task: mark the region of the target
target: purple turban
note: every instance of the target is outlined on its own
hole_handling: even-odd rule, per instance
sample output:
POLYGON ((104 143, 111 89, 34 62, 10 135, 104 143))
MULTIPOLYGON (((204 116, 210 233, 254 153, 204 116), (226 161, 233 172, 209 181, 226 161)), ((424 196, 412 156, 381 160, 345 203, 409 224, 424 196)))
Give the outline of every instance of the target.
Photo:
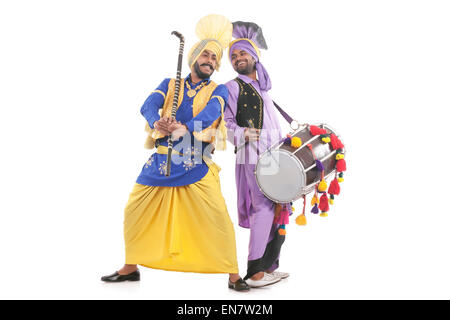
POLYGON ((233 23, 233 36, 237 39, 230 44, 229 55, 230 61, 232 52, 236 49, 248 52, 256 61, 256 65, 255 65, 260 86, 261 89, 267 91, 271 89, 271 81, 266 69, 264 67, 259 60, 259 48, 264 49, 268 49, 264 38, 262 34, 262 29, 257 25, 255 23, 238 21, 233 23))

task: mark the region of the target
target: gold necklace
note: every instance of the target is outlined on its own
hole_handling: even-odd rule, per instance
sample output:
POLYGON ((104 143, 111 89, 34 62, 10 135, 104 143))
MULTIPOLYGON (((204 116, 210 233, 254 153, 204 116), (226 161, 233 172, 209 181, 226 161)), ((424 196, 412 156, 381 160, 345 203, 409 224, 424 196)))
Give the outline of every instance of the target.
POLYGON ((207 83, 205 82, 203 82, 198 86, 194 89, 192 89, 189 83, 189 81, 186 81, 186 85, 188 89, 187 95, 191 98, 195 96, 200 89, 207 83))

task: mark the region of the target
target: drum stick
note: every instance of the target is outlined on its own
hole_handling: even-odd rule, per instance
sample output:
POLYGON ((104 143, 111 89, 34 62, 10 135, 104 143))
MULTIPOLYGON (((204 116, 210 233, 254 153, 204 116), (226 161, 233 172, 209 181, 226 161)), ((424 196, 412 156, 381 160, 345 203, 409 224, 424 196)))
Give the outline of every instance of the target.
MULTIPOLYGON (((235 148, 235 153, 244 147, 250 142, 248 141, 246 141, 246 142, 242 144, 238 147, 235 148)), ((247 122, 249 126, 249 128, 255 129, 254 128, 253 122, 250 118, 248 121, 247 119, 247 122)), ((256 146, 252 143, 249 144, 254 148, 257 153, 258 151, 258 150, 256 146)))

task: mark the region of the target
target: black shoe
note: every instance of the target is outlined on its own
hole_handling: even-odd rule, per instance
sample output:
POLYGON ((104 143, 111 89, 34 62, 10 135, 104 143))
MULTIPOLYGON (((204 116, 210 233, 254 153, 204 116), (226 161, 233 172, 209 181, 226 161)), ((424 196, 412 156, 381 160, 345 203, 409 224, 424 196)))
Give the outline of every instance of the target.
POLYGON ((113 274, 107 276, 103 276, 101 279, 102 281, 109 282, 115 282, 134 281, 140 281, 140 274, 139 270, 136 271, 127 275, 121 275, 117 272, 116 272, 113 274))
POLYGON ((228 287, 236 291, 249 291, 250 289, 249 285, 241 278, 234 282, 228 281, 228 287))

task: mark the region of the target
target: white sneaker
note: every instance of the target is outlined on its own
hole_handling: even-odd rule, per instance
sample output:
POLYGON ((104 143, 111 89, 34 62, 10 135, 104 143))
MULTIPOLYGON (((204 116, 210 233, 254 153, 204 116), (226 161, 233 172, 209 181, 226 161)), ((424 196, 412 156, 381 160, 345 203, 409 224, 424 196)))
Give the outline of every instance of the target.
POLYGON ((291 275, 288 273, 275 271, 270 274, 273 275, 282 279, 285 279, 291 275))
POLYGON ((266 286, 271 285, 280 281, 282 279, 272 274, 264 273, 264 277, 259 280, 253 280, 250 278, 247 280, 246 281, 249 286, 253 288, 263 287, 266 286))

